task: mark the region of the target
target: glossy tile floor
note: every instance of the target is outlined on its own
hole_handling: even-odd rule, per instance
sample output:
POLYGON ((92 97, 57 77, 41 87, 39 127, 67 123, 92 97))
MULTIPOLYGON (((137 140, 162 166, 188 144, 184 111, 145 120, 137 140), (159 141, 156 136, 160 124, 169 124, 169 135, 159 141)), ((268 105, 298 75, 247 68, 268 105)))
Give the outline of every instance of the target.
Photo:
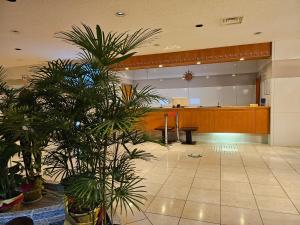
POLYGON ((135 211, 134 215, 121 216, 123 223, 133 225, 211 225, 215 224, 238 225, 300 225, 300 148, 272 147, 267 145, 249 144, 199 144, 191 146, 178 144, 174 144, 168 149, 157 144, 147 143, 141 147, 158 157, 151 161, 137 161, 136 165, 140 173, 145 179, 144 183, 147 191, 145 204, 141 212, 135 211), (201 154, 202 158, 194 158, 187 156, 191 154, 201 154))

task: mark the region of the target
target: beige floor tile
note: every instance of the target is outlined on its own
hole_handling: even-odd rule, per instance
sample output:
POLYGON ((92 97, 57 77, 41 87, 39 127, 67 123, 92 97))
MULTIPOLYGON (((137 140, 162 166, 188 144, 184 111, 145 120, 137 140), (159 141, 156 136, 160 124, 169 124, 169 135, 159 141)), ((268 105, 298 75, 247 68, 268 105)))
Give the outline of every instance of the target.
POLYGON ((200 164, 197 170, 197 172, 201 171, 205 171, 219 173, 220 171, 221 166, 219 165, 214 165, 202 164, 200 161, 200 164))
POLYGON ((165 175, 163 174, 169 175, 171 174, 174 169, 174 168, 169 167, 165 166, 156 166, 151 169, 149 171, 150 174, 158 174, 165 175))
POLYGON ((223 181, 240 182, 249 182, 248 177, 247 179, 246 173, 242 173, 228 172, 222 172, 221 175, 221 180, 223 181))
POLYGON ((221 190, 227 192, 239 193, 252 195, 252 192, 250 184, 247 182, 238 182, 222 181, 221 184, 221 190))
POLYGON ((192 182, 193 182, 193 178, 189 177, 181 176, 170 175, 170 176, 167 180, 165 184, 165 185, 184 186, 191 186, 192 182))
POLYGON ((286 186, 284 185, 283 187, 289 197, 293 200, 300 200, 300 186, 296 185, 297 186, 289 186, 291 185, 286 186))
POLYGON ((298 214, 297 210, 295 208, 290 200, 286 198, 282 198, 263 196, 256 196, 256 200, 259 208, 261 210, 267 210, 277 212, 285 213, 298 214))
POLYGON ((160 191, 158 192, 157 196, 165 197, 170 198, 180 199, 185 200, 187 199, 188 193, 190 189, 190 186, 172 185, 164 185, 160 191))
POLYGON ((267 196, 280 197, 287 198, 287 196, 283 190, 280 186, 274 186, 258 184, 252 184, 252 188, 254 193, 254 195, 260 195, 267 196))
POLYGON ((212 190, 220 190, 220 180, 218 179, 209 179, 195 178, 192 185, 193 188, 198 188, 212 190))
POLYGON ((265 225, 299 225, 300 223, 300 216, 298 215, 286 214, 282 213, 270 212, 264 211, 260 211, 264 224, 265 225))
POLYGON ((221 207, 221 224, 227 225, 262 225, 262 223, 258 210, 247 209, 241 208, 222 206, 221 207))
POLYGON ((161 188, 162 186, 162 184, 147 182, 146 181, 142 183, 145 187, 144 189, 147 193, 148 194, 152 195, 156 195, 161 188))
POLYGON ((142 220, 130 223, 126 223, 129 225, 153 225, 148 221, 150 220, 145 219, 143 220, 142 220))
POLYGON ((195 201, 204 203, 219 204, 220 204, 220 191, 210 190, 205 189, 191 188, 191 189, 188 196, 188 200, 191 201, 195 201))
POLYGON ((151 213, 155 213, 165 215, 171 216, 180 217, 181 214, 184 206, 185 202, 184 200, 173 199, 161 197, 156 196, 146 211, 147 212, 151 213))
POLYGON ((176 168, 172 171, 172 175, 177 176, 193 177, 192 178, 194 177, 196 172, 196 168, 192 169, 191 168, 189 169, 176 168))
POLYGON ((142 200, 142 203, 144 204, 140 204, 140 207, 142 211, 145 211, 147 209, 154 198, 155 196, 153 195, 147 194, 143 195, 147 198, 144 200, 142 200))
POLYGON ((123 209, 122 213, 120 212, 117 213, 117 214, 123 224, 131 223, 142 220, 146 219, 146 218, 143 212, 141 211, 136 210, 138 209, 133 209, 133 215, 129 209, 128 210, 126 215, 126 213, 123 209))
POLYGON ((176 168, 187 169, 196 170, 199 164, 199 162, 197 161, 193 162, 189 161, 179 161, 176 167, 176 168))
POLYGON ((196 175, 195 173, 195 177, 205 179, 220 179, 220 171, 217 172, 213 171, 207 171, 197 170, 196 175))
POLYGON ((195 220, 204 221, 202 222, 220 223, 220 207, 219 205, 203 203, 199 203, 195 202, 187 201, 185 207, 183 211, 182 218, 195 220))
POLYGON ((151 174, 147 173, 146 175, 145 173, 145 182, 154 183, 163 184, 167 179, 169 175, 164 174, 164 175, 155 174, 151 174))
POLYGON ((292 198, 292 201, 297 209, 298 211, 299 213, 300 211, 300 200, 296 199, 298 200, 293 200, 292 198))
POLYGON ((179 221, 179 217, 174 217, 162 215, 149 213, 146 213, 146 216, 151 223, 153 225, 177 225, 179 221))
POLYGON ((216 225, 216 223, 201 222, 201 221, 186 219, 181 218, 179 224, 177 225, 216 225))
POLYGON ((250 175, 249 173, 249 177, 250 183, 257 184, 269 185, 273 186, 277 186, 279 185, 277 181, 273 175, 260 175, 256 174, 250 175))
POLYGON ((221 204, 223 205, 237 207, 244 208, 257 209, 257 208, 254 197, 253 195, 244 194, 240 193, 224 192, 222 192, 221 195, 221 204))
POLYGON ((129 225, 153 225, 148 221, 150 220, 145 219, 144 220, 140 220, 132 223, 126 223, 129 225))

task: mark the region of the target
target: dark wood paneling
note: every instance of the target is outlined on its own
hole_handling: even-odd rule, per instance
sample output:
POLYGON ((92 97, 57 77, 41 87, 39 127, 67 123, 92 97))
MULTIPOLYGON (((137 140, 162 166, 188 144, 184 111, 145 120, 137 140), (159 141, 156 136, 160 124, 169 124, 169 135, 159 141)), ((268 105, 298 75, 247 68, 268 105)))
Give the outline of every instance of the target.
POLYGON ((192 65, 197 63, 197 61, 201 61, 201 64, 219 63, 226 62, 237 61, 243 58, 246 60, 263 59, 270 58, 272 46, 271 42, 266 43, 262 43, 242 45, 224 47, 214 48, 195 50, 176 52, 155 54, 144 55, 138 56, 134 56, 119 64, 115 66, 115 70, 123 70, 127 67, 131 70, 137 69, 154 68, 161 64, 165 67, 172 67, 177 66, 192 65))

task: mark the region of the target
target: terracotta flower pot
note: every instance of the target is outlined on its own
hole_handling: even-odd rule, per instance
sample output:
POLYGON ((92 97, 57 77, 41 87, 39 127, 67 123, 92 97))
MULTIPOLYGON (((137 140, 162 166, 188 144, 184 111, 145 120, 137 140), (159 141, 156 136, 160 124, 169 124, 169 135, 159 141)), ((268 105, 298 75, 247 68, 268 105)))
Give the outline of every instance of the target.
POLYGON ((24 197, 23 193, 18 193, 18 195, 12 198, 3 200, 0 200, 0 212, 5 212, 11 210, 16 210, 20 209, 21 204, 24 198, 24 197))

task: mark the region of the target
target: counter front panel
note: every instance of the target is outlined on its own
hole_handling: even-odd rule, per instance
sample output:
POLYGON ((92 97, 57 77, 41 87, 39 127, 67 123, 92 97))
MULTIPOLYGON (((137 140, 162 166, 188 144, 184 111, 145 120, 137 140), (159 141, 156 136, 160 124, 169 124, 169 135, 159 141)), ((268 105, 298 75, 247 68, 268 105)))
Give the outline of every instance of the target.
MULTIPOLYGON (((202 108, 167 108, 155 109, 144 117, 139 125, 147 132, 153 132, 157 127, 164 126, 164 114, 170 112, 179 112, 179 127, 198 127, 198 133, 240 133, 263 134, 268 134, 270 131, 270 107, 204 107, 202 108)), ((168 126, 175 126, 175 117, 169 116, 168 119, 168 126)))

